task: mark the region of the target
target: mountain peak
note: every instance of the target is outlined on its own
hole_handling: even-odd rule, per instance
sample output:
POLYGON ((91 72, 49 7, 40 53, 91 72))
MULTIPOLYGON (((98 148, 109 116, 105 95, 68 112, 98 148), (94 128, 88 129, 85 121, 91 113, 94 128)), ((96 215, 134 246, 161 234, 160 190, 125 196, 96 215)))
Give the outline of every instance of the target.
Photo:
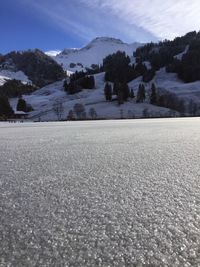
POLYGON ((110 37, 96 37, 96 38, 92 40, 89 44, 82 48, 83 49, 89 49, 93 47, 94 46, 104 44, 111 44, 122 45, 125 43, 123 42, 119 39, 114 38, 110 37))
POLYGON ((125 43, 121 40, 116 38, 110 37, 97 37, 90 42, 91 43, 106 42, 112 42, 120 44, 124 44, 125 43))

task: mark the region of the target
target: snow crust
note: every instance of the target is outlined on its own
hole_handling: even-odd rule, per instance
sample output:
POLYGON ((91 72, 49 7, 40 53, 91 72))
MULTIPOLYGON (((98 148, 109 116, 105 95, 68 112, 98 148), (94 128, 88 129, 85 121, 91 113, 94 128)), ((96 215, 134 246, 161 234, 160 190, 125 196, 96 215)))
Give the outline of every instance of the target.
POLYGON ((0 220, 1 266, 123 266, 198 267, 200 258, 200 193, 199 170, 200 140, 200 119, 173 119, 114 121, 10 124, 0 124, 0 168, 1 172, 0 187, 0 220))

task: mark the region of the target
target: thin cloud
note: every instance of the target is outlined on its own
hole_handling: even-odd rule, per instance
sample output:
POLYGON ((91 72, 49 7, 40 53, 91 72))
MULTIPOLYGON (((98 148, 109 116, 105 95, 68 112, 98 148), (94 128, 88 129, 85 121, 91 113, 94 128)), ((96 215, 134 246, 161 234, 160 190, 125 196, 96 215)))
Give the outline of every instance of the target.
POLYGON ((166 0, 162 2, 158 0, 75 0, 71 1, 67 0, 20 0, 27 4, 28 4, 37 9, 38 12, 43 14, 50 24, 56 25, 67 34, 70 32, 77 36, 86 42, 87 41, 97 36, 110 36, 117 37, 129 42, 138 41, 142 42, 153 41, 160 39, 171 39, 177 36, 184 34, 189 31, 195 30, 199 30, 199 22, 200 4, 199 0, 193 0, 189 2, 188 0, 166 0))
POLYGON ((98 8, 109 11, 112 15, 117 17, 121 20, 127 23, 127 25, 136 25, 144 29, 150 31, 154 35, 162 39, 166 38, 171 39, 178 35, 184 34, 189 31, 194 30, 199 30, 200 27, 199 22, 200 4, 199 0, 194 0, 190 1, 186 0, 168 0, 164 1, 156 0, 123 0, 119 1, 113 0, 80 0, 87 5, 92 8, 98 8))

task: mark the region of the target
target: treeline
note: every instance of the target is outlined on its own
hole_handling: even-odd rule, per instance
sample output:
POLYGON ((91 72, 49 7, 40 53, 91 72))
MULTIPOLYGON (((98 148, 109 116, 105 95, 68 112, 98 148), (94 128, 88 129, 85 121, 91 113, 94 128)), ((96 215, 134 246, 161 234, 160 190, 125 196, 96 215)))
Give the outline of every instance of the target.
POLYGON ((165 91, 159 91, 156 87, 154 83, 152 83, 150 90, 146 90, 145 85, 141 83, 138 87, 137 93, 134 93, 134 90, 129 88, 128 84, 123 83, 119 84, 116 83, 112 84, 106 81, 104 89, 104 93, 106 101, 117 101, 120 106, 122 104, 129 99, 135 99, 135 103, 147 103, 158 106, 167 108, 178 112, 182 115, 187 113, 193 116, 199 115, 200 106, 196 105, 198 104, 191 99, 189 103, 180 98, 178 98, 176 94, 165 91))
POLYGON ((14 113, 14 112, 11 106, 10 105, 8 98, 5 96, 0 96, 0 120, 6 120, 8 118, 12 117, 14 113))
MULTIPOLYGON (((127 83, 115 83, 112 85, 111 83, 107 82, 106 81, 104 89, 104 93, 106 101, 112 101, 116 99, 117 96, 117 98, 118 104, 121 105, 122 104, 130 98, 131 99, 137 98, 136 99, 136 103, 141 103, 145 102, 146 98, 146 92, 144 84, 139 84, 139 85, 136 96, 133 89, 130 89, 127 83)), ((155 86, 156 85, 152 84, 152 92, 150 98, 152 100, 152 104, 156 104, 156 100, 155 102, 154 99, 156 96, 156 91, 155 86)))
POLYGON ((53 106, 53 110, 58 120, 64 120, 62 119, 73 120, 80 120, 93 119, 97 119, 97 114, 96 110, 92 107, 87 112, 84 105, 80 103, 76 103, 71 110, 69 110, 67 117, 67 119, 64 115, 64 110, 63 103, 59 101, 57 102, 55 102, 53 106))
POLYGON ((80 103, 76 103, 73 108, 73 109, 70 110, 67 117, 67 120, 79 120, 94 119, 92 120, 97 119, 97 115, 98 117, 96 110, 92 107, 89 109, 88 114, 85 108, 85 106, 80 103))
POLYGON ((134 54, 136 58, 136 62, 149 61, 154 70, 158 70, 163 67, 166 67, 166 72, 172 72, 177 73, 179 78, 185 82, 192 82, 200 80, 200 32, 193 31, 189 33, 182 37, 178 37, 171 41, 166 40, 158 43, 150 43, 138 48, 134 54), (182 58, 178 59, 175 56, 181 53, 183 53, 182 58))
POLYGON ((189 45, 195 40, 200 39, 200 35, 199 31, 198 33, 194 31, 189 33, 182 37, 178 37, 171 41, 167 40, 162 41, 158 43, 149 43, 141 47, 137 48, 133 55, 136 57, 137 62, 149 61, 151 64, 151 66, 157 70, 161 68, 166 66, 171 63, 176 55, 184 51, 187 45, 189 45))
POLYGON ((155 75, 155 71, 152 67, 152 69, 148 69, 144 63, 140 62, 139 62, 135 64, 131 64, 131 61, 129 57, 123 52, 118 51, 118 52, 108 56, 103 60, 103 69, 105 72, 105 79, 106 81, 122 83, 127 83, 135 79, 140 76, 142 76, 144 82, 148 82, 152 80, 155 75))
POLYGON ((84 72, 83 71, 79 72, 76 72, 72 75, 70 77, 70 81, 65 80, 63 86, 64 86, 64 90, 69 94, 74 94, 79 92, 83 90, 84 89, 94 89, 95 87, 95 80, 93 75, 88 75, 84 72))
POLYGON ((23 84, 21 81, 13 79, 14 80, 8 80, 1 86, 0 87, 0 96, 5 96, 9 98, 15 97, 19 97, 23 94, 29 94, 38 89, 34 86, 30 84, 23 84))
POLYGON ((200 39, 196 39, 198 40, 193 40, 188 48, 188 51, 183 55, 181 60, 175 59, 173 59, 172 63, 167 66, 166 71, 170 72, 174 72, 178 74, 178 77, 187 83, 192 82, 199 80, 200 80, 200 39))

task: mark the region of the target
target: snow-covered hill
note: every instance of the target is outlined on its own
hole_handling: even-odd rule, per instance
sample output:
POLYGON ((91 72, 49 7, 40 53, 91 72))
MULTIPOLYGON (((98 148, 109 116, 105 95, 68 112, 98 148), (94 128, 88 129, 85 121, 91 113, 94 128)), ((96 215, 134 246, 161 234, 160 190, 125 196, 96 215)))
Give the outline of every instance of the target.
POLYGON ((22 83, 27 84, 27 83, 32 84, 32 80, 31 82, 26 75, 25 76, 24 72, 20 71, 2 70, 0 70, 0 86, 1 86, 8 80, 14 80, 12 79, 20 80, 22 83))
MULTIPOLYGON (((118 118, 131 118, 135 117, 137 118, 142 117, 145 109, 151 116, 157 117, 170 116, 170 111, 169 109, 151 105, 148 102, 144 103, 136 103, 136 99, 132 100, 130 99, 122 105, 118 105, 117 101, 107 102, 104 95, 104 73, 94 75, 95 79, 96 89, 84 90, 81 92, 73 95, 69 95, 64 91, 63 86, 63 82, 57 82, 53 84, 47 86, 37 91, 30 95, 24 95, 23 98, 33 107, 34 111, 30 113, 29 118, 36 121, 40 119, 43 121, 56 120, 58 119, 53 109, 53 105, 56 103, 62 103, 63 106, 62 119, 66 119, 69 111, 73 109, 74 105, 78 103, 83 105, 85 107, 87 118, 90 118, 89 113, 90 108, 94 108, 97 114, 97 118, 103 118, 107 119, 118 118)), ((129 83, 129 87, 134 90, 135 96, 137 93, 138 87, 141 82, 142 78, 141 76, 129 83)), ((169 82, 169 88, 177 85, 177 92, 181 91, 180 90, 181 85, 177 80, 172 79, 171 84, 169 82)), ((158 73, 158 78, 159 79, 155 80, 157 86, 162 86, 163 81, 159 78, 164 78, 164 74, 158 73)), ((16 110, 17 100, 16 98, 11 100, 12 107, 16 110)), ((151 83, 146 84, 147 93, 151 86, 151 83)), ((166 76, 167 80, 169 78, 166 76)))
MULTIPOLYGON (((58 63, 62 65, 65 70, 71 71, 73 72, 82 70, 86 67, 90 68, 92 64, 102 64, 104 58, 109 55, 117 52, 118 51, 122 51, 124 52, 131 57, 133 56, 133 52, 140 46, 142 45, 141 43, 137 43, 129 44, 125 43, 118 39, 105 37, 99 37, 90 42, 88 45, 80 49, 65 49, 59 54, 53 57, 56 61, 58 63)), ((47 54, 51 55, 52 53, 47 52, 47 54)))
POLYGON ((51 57, 47 56, 44 52, 38 49, 31 49, 24 51, 13 51, 4 55, 0 56, 0 81, 1 79, 0 86, 7 80, 11 79, 15 79, 19 80, 23 82, 32 82, 35 86, 40 87, 57 81, 62 79, 66 76, 64 71, 62 67, 54 61, 51 57))
MULTIPOLYGON (((162 91, 162 90, 176 94, 179 98, 184 100, 185 104, 189 105, 190 99, 197 103, 200 102, 200 95, 199 91, 200 85, 200 81, 186 84, 179 80, 176 74, 166 72, 164 67, 156 72, 155 78, 150 82, 145 84, 146 94, 147 92, 147 98, 145 103, 136 103, 135 99, 130 99, 122 105, 118 105, 117 101, 107 102, 104 95, 104 77, 105 73, 94 74, 96 87, 95 89, 85 90, 79 93, 72 95, 66 93, 63 88, 63 81, 58 82, 51 84, 36 91, 30 95, 24 95, 23 98, 33 107, 34 111, 29 114, 29 118, 36 121, 38 120, 47 121, 56 120, 58 119, 53 109, 54 103, 62 103, 63 106, 62 119, 66 119, 69 111, 73 109, 74 105, 78 103, 84 106, 87 114, 87 118, 90 118, 89 113, 90 108, 94 108, 97 113, 97 118, 103 118, 107 119, 116 118, 130 118, 134 117, 138 118, 144 116, 144 109, 151 116, 155 117, 170 116, 172 115, 172 111, 166 108, 150 105, 148 97, 152 83, 153 82, 155 83, 157 90, 162 91)), ((142 77, 139 77, 129 83, 129 87, 133 90, 136 96, 139 85, 142 81, 142 77)), ((12 108, 16 109, 17 99, 11 99, 12 108)))

